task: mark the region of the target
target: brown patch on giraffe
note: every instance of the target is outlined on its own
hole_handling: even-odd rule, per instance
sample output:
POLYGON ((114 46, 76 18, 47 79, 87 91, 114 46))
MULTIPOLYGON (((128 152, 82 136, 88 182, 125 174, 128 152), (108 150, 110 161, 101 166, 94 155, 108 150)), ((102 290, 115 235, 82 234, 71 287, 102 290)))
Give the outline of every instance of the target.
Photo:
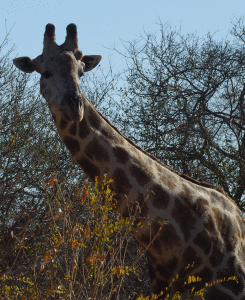
POLYGON ((136 181, 140 184, 139 185, 143 186, 147 184, 150 180, 150 176, 140 167, 136 165, 133 164, 130 168, 130 171, 133 177, 135 177, 136 181))
POLYGON ((153 185, 149 190, 149 194, 150 200, 151 201, 153 206, 158 209, 166 209, 170 201, 169 195, 161 186, 156 184, 157 185, 153 185))
POLYGON ((64 140, 63 138, 65 144, 70 152, 71 152, 72 155, 76 154, 80 149, 80 146, 78 141, 77 140, 67 136, 65 138, 64 136, 64 140))
MULTIPOLYGON (((167 291, 166 290, 169 285, 169 282, 168 282, 164 280, 160 280, 156 278, 151 276, 152 280, 151 281, 151 290, 153 294, 159 294, 163 291, 167 291)), ((160 297, 156 298, 159 300, 163 299, 165 298, 160 297)), ((148 299, 147 297, 146 299, 148 299)))
POLYGON ((78 127, 79 136, 81 139, 85 139, 90 133, 90 129, 85 118, 84 118, 79 122, 78 127))
POLYGON ((182 256, 181 263, 183 267, 180 270, 180 275, 186 276, 190 271, 191 272, 197 268, 203 263, 202 258, 198 256, 196 250, 194 249, 190 246, 188 246, 184 252, 182 256), (186 268, 188 265, 192 265, 194 262, 194 266, 189 268, 187 271, 186 268))
POLYGON ((108 140, 113 141, 118 144, 121 144, 122 143, 120 139, 118 139, 118 136, 114 133, 117 133, 108 126, 106 127, 101 130, 102 137, 108 144, 108 140))
POLYGON ((142 217, 146 217, 147 219, 148 215, 149 209, 146 204, 147 203, 144 203, 140 210, 139 216, 142 217))
POLYGON ((159 235, 161 236, 159 237, 164 245, 165 248, 170 249, 176 247, 177 247, 181 244, 181 240, 176 231, 175 227, 170 223, 167 222, 162 225, 162 228, 159 235))
POLYGON ((237 276, 238 278, 238 283, 235 281, 231 280, 222 282, 221 285, 232 291, 235 295, 237 295, 241 292, 242 292, 244 285, 244 276, 245 274, 241 274, 241 272, 239 272, 238 267, 239 267, 235 257, 233 256, 229 258, 226 264, 226 268, 221 271, 217 273, 217 278, 220 279, 226 278, 226 279, 230 277, 237 276), (237 264, 237 268, 235 267, 237 264))
POLYGON ((157 219, 152 221, 150 226, 151 228, 151 233, 150 235, 153 239, 156 235, 160 234, 160 232, 161 226, 159 220, 158 222, 158 218, 155 218, 157 219))
POLYGON ((186 241, 190 238, 191 234, 191 229, 193 229, 196 223, 196 219, 189 207, 183 204, 182 203, 179 198, 175 198, 175 205, 172 211, 171 215, 179 225, 184 235, 186 241))
MULTIPOLYGON (((198 275, 202 280, 202 284, 206 284, 204 283, 209 282, 212 280, 213 276, 213 271, 211 270, 207 267, 206 267, 200 271, 197 271, 199 272, 192 274, 197 277, 198 275)), ((194 266, 195 268, 195 263, 194 266)))
POLYGON ((115 188, 115 192, 118 193, 122 193, 127 195, 131 189, 132 187, 132 186, 127 176, 126 175, 124 170, 120 168, 118 168, 113 172, 112 179, 114 180, 112 184, 115 188))
POLYGON ((46 88, 44 92, 45 92, 45 97, 51 98, 52 94, 52 93, 51 89, 46 88))
POLYGON ((129 155, 128 152, 121 147, 114 147, 113 149, 113 153, 115 156, 117 160, 117 162, 124 164, 126 164, 129 159, 129 155))
POLYGON ((221 263, 224 257, 224 251, 222 243, 218 238, 217 236, 214 240, 213 238, 212 245, 213 247, 212 252, 209 258, 209 260, 211 264, 214 268, 218 267, 221 263))
POLYGON ((83 158, 77 159, 78 164, 82 167, 82 168, 87 175, 93 182, 95 181, 95 177, 98 176, 98 177, 100 176, 100 172, 99 168, 95 165, 89 160, 85 157, 81 157, 83 158))
POLYGON ((89 143, 88 144, 84 152, 85 152, 86 156, 92 160, 95 160, 99 162, 108 162, 110 158, 108 153, 107 152, 101 145, 98 141, 97 138, 93 138, 93 140, 89 143))
POLYGON ((179 261, 177 257, 174 257, 165 264, 161 264, 156 266, 156 271, 160 273, 161 278, 169 282, 174 276, 176 273, 176 271, 175 271, 178 265, 179 261))
POLYGON ((197 215, 200 218, 205 211, 207 210, 209 203, 208 201, 202 198, 197 198, 195 202, 195 207, 194 211, 197 215))
MULTIPOLYGON (((113 203, 115 204, 115 208, 117 211, 121 209, 119 209, 122 203, 123 205, 126 199, 124 195, 120 194, 115 194, 113 197, 113 203)), ((127 218, 125 217, 129 217, 129 210, 127 204, 125 208, 121 213, 122 217, 127 218)), ((115 190, 112 186, 112 190, 114 191, 115 190)))
POLYGON ((75 136, 77 132, 77 123, 75 122, 73 122, 69 129, 69 132, 70 134, 75 136))
POLYGON ((197 245, 203 250, 205 254, 209 254, 211 250, 212 245, 212 241, 209 234, 208 234, 206 230, 203 231, 197 234, 193 240, 193 242, 197 245))
MULTIPOLYGON (((141 233, 136 236, 136 237, 138 241, 142 246, 146 248, 147 247, 149 246, 152 240, 150 237, 149 232, 143 231, 141 233)), ((133 229, 137 230, 137 225, 136 223, 138 222, 135 222, 133 226, 133 229)), ((151 252, 150 249, 146 252, 151 252)), ((155 253, 155 250, 152 252, 155 253)), ((154 256, 153 254, 152 256, 154 256)))
POLYGON ((62 118, 60 122, 60 127, 58 127, 62 130, 64 130, 67 126, 68 122, 66 121, 62 118))
POLYGON ((139 192, 138 191, 138 195, 136 200, 139 204, 140 208, 141 206, 142 208, 145 203, 145 200, 143 194, 139 192))
POLYGON ((88 120, 91 126, 98 130, 100 128, 101 122, 100 118, 98 113, 97 113, 90 107, 89 106, 88 120))

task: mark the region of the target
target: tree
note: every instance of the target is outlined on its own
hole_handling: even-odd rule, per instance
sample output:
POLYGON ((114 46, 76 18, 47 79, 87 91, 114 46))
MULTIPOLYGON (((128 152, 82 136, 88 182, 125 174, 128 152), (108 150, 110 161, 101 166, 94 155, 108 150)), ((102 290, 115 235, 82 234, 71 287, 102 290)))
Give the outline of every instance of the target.
POLYGON ((159 25, 160 29, 157 35, 144 33, 140 41, 135 41, 124 45, 126 49, 127 67, 125 81, 125 87, 119 90, 124 108, 124 113, 120 121, 124 131, 130 134, 130 137, 150 153, 154 155, 178 171, 201 181, 206 181, 223 187, 226 193, 235 200, 241 209, 245 204, 245 102, 244 98, 245 90, 245 49, 244 45, 245 37, 244 28, 241 18, 238 23, 233 24, 233 41, 228 40, 216 41, 209 32, 205 38, 200 39, 194 34, 183 36, 180 31, 165 28, 163 24, 159 25))

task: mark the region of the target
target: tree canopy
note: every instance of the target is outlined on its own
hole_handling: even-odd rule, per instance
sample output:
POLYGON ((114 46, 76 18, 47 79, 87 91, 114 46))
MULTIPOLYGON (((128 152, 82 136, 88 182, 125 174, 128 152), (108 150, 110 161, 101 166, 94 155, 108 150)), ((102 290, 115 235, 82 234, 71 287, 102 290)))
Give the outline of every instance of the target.
POLYGON ((233 39, 216 40, 214 35, 209 34, 201 39, 194 34, 183 35, 178 31, 167 28, 162 24, 159 25, 159 32, 152 34, 144 33, 140 40, 124 44, 126 51, 124 55, 127 60, 127 67, 125 71, 125 86, 119 90, 124 112, 120 120, 123 130, 136 142, 149 152, 178 171, 196 179, 221 186, 230 197, 234 199, 241 208, 245 205, 245 102, 244 98, 245 90, 245 32, 242 18, 233 25, 231 32, 233 39))

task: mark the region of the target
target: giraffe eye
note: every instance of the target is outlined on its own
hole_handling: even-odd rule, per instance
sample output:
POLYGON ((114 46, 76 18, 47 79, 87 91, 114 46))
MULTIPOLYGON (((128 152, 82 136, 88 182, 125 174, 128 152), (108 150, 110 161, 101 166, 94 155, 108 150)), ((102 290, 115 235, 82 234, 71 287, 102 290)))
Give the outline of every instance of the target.
POLYGON ((46 70, 47 71, 45 71, 41 74, 44 78, 48 78, 52 76, 52 73, 46 70))

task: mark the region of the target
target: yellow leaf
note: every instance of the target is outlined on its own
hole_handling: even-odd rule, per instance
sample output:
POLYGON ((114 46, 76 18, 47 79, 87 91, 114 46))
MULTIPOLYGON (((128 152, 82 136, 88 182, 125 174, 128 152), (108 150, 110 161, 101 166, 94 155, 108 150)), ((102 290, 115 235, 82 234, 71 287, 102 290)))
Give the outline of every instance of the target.
POLYGON ((62 243, 63 239, 59 239, 61 240, 54 246, 57 247, 62 243))
POLYGON ((73 240, 72 243, 72 248, 73 248, 78 244, 78 240, 73 240))
POLYGON ((13 135, 12 140, 11 146, 13 146, 14 145, 16 141, 15 136, 14 137, 13 135))

